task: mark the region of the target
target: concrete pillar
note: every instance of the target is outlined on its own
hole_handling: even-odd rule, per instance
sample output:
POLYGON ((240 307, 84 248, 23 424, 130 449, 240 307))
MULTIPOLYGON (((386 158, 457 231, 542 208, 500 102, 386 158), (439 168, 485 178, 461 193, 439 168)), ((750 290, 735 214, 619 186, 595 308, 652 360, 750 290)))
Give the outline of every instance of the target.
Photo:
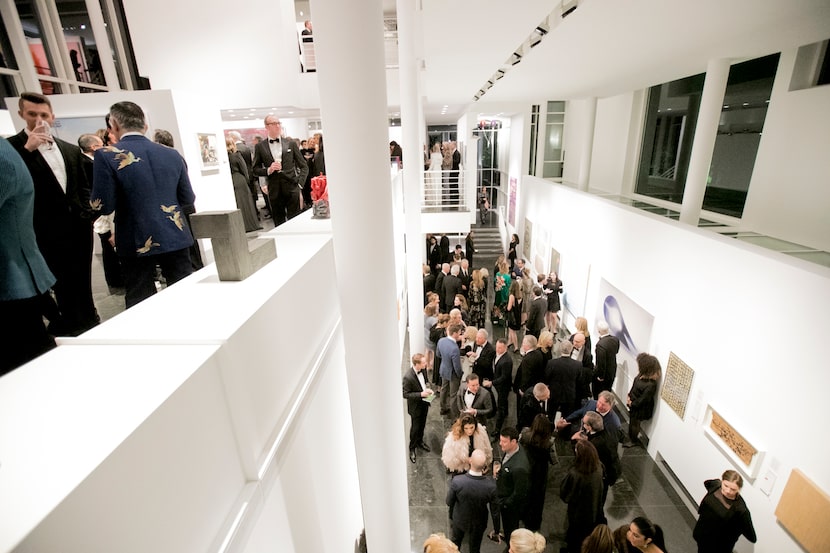
POLYGON ((681 222, 697 226, 701 211, 723 103, 730 67, 730 59, 715 59, 708 63, 689 163, 680 216, 681 222))
POLYGON ((580 143, 580 161, 577 185, 579 190, 588 191, 589 187, 590 172, 594 137, 597 105, 597 97, 592 97, 585 100, 586 133, 584 134, 580 143))
POLYGON ((419 106, 420 88, 417 53, 415 44, 417 21, 417 15, 413 0, 398 0, 397 4, 400 90, 402 143, 403 151, 408 153, 403 166, 404 202, 406 237, 406 272, 410 354, 423 351, 424 335, 423 292, 422 266, 425 254, 425 243, 421 226, 421 207, 423 196, 423 184, 424 173, 421 158, 419 106))
POLYGON ((345 340, 345 358, 356 449, 359 484, 369 551, 408 551, 410 547, 405 437, 403 415, 395 280, 392 201, 388 143, 388 126, 382 0, 347 2, 340 0, 312 0, 321 112, 325 127, 325 145, 335 261, 345 340))

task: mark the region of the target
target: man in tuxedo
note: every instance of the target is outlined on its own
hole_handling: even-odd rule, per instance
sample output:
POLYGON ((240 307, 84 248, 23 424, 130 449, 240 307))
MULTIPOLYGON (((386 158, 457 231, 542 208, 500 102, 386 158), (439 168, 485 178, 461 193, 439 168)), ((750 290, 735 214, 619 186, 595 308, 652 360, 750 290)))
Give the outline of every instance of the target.
POLYGON ((453 260, 452 252, 450 250, 450 242, 448 236, 443 232, 439 241, 439 247, 441 254, 441 259, 442 263, 451 263, 453 260))
MULTIPOLYGON (((446 306, 443 288, 443 282, 450 272, 450 263, 443 263, 440 268, 440 272, 436 275, 435 286, 434 292, 438 294, 439 298, 439 309, 441 313, 446 313, 450 309, 446 306)), ((450 306, 452 306, 451 302, 450 306)))
POLYGON ((110 124, 117 141, 116 145, 99 149, 95 156, 92 204, 103 216, 115 212, 115 245, 125 276, 125 301, 127 309, 156 293, 154 278, 157 264, 169 287, 193 272, 190 249, 194 241, 186 220, 185 209, 193 206, 195 199, 184 160, 178 151, 150 140, 143 135, 147 129, 146 118, 142 108, 135 103, 126 101, 113 104, 110 109, 110 124))
POLYGON ((34 227, 38 246, 49 268, 57 279, 53 287, 59 313, 48 313, 50 334, 75 336, 98 324, 100 320, 93 301, 91 283, 91 268, 93 249, 93 236, 92 225, 94 214, 90 207, 90 184, 83 170, 81 149, 76 146, 52 136, 50 131, 54 116, 49 98, 39 93, 23 92, 20 97, 18 113, 27 125, 22 131, 8 140, 23 159, 32 178, 35 190, 34 209, 34 227))
POLYGON ((479 553, 482 539, 488 522, 487 518, 488 510, 493 518, 497 519, 499 511, 495 481, 491 478, 484 476, 486 468, 486 454, 481 450, 475 449, 470 457, 470 470, 453 478, 450 484, 446 498, 446 502, 449 508, 449 517, 451 521, 451 540, 460 548, 465 535, 469 536, 469 553, 479 553))
POLYGON ((560 356, 548 362, 546 369, 546 375, 545 379, 551 392, 554 412, 557 410, 561 412, 563 417, 566 417, 579 407, 576 395, 576 385, 582 369, 581 364, 570 357, 573 347, 569 341, 564 341, 560 346, 560 356))
POLYGON ((545 315, 547 311, 547 299, 543 297, 542 288, 538 285, 533 287, 532 292, 534 296, 529 309, 528 317, 526 322, 527 332, 538 339, 542 329, 545 327, 545 315))
POLYGON ((522 403, 526 390, 545 380, 545 374, 546 362, 543 353, 538 347, 538 342, 532 335, 526 334, 523 339, 520 353, 523 357, 518 368, 513 384, 513 389, 517 396, 516 414, 519 419, 522 403))
POLYGON ((457 408, 460 414, 468 413, 475 416, 478 423, 486 426, 487 421, 495 412, 491 396, 487 391, 482 389, 480 383, 479 376, 474 373, 470 373, 467 377, 466 382, 460 385, 457 395, 457 408))
POLYGON ((426 374, 424 370, 426 366, 426 360, 423 354, 417 353, 412 358, 412 367, 404 373, 402 384, 403 398, 407 399, 407 410, 411 420, 409 443, 409 457, 411 462, 416 463, 416 448, 420 448, 426 452, 430 451, 429 447, 425 444, 423 439, 430 402, 430 398, 434 392, 426 385, 426 374))
POLYGON ((496 354, 495 348, 489 343, 488 339, 489 335, 486 329, 482 329, 477 330, 474 349, 466 355, 473 360, 472 367, 472 372, 478 374, 481 380, 481 385, 487 389, 491 389, 494 376, 494 365, 496 354))
POLYGON ((442 259, 440 248, 437 240, 434 236, 430 236, 429 240, 428 255, 430 269, 433 274, 437 276, 441 269, 442 259))
POLYGON ((617 353, 619 352, 620 344, 619 339, 610 334, 608 324, 604 320, 597 323, 597 328, 599 336, 595 349, 596 353, 596 366, 593 372, 592 389, 593 397, 597 398, 602 390, 611 390, 616 373, 617 367, 617 353))
POLYGON ((501 431, 502 427, 507 415, 509 401, 509 394, 511 389, 513 377, 513 359, 508 350, 506 339, 502 338, 497 340, 495 347, 495 356, 493 364, 493 387, 496 391, 497 395, 497 416, 494 430, 496 434, 501 431))
POLYGON ((461 282, 461 292, 465 297, 465 298, 469 299, 469 289, 472 278, 469 262, 465 257, 460 263, 460 270, 458 276, 461 282))
POLYGON ((452 159, 451 170, 449 174, 449 181, 451 196, 456 204, 461 205, 461 199, 459 193, 459 174, 461 159, 461 154, 457 149, 457 145, 454 141, 449 144, 452 150, 452 159))
POLYGON ((258 177, 266 177, 267 189, 274 223, 276 227, 300 213, 300 189, 306 181, 309 169, 297 143, 282 136, 281 122, 274 116, 270 115, 263 120, 269 137, 255 146, 252 173, 258 177))
MULTIPOLYGON (((519 432, 514 427, 505 427, 500 431, 499 444, 503 454, 501 462, 494 465, 494 474, 496 478, 497 494, 499 500, 501 519, 501 525, 505 539, 509 540, 511 533, 519 527, 519 521, 524 510, 530 483, 530 465, 525 450, 518 444, 519 432)), ((494 531, 498 534, 499 527, 494 520, 494 531)))
POLYGON ((522 428, 531 427, 533 421, 538 414, 544 414, 552 424, 556 413, 554 403, 550 399, 551 394, 547 385, 540 382, 525 391, 522 402, 517 427, 522 428))

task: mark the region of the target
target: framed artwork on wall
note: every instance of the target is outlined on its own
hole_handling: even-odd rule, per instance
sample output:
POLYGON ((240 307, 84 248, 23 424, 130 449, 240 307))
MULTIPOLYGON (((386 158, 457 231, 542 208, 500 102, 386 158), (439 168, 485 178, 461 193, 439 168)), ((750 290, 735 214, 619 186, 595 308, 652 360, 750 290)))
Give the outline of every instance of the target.
POLYGON ((212 133, 197 133, 197 137, 200 155, 200 166, 201 170, 205 170, 218 169, 219 165, 219 161, 217 149, 217 135, 212 133))
POLYGON ((751 482, 757 477, 763 458, 763 452, 760 451, 745 438, 710 405, 708 405, 704 419, 704 433, 744 476, 751 482))

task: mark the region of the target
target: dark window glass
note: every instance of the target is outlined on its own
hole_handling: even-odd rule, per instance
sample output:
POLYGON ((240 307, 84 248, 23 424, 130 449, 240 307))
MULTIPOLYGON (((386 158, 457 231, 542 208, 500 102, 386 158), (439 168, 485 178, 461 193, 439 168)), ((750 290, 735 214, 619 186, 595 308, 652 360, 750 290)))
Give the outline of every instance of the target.
POLYGON ((703 209, 741 218, 744 207, 762 133, 771 92, 779 60, 779 53, 733 65, 730 71, 703 204, 703 209))
MULTIPOLYGON (((57 0, 56 5, 62 28, 63 34, 69 53, 74 78, 79 82, 106 85, 98 50, 86 6, 83 1, 69 0, 57 0)), ((90 90, 81 88, 82 92, 90 90)))
POLYGON ((699 74, 694 76, 651 87, 649 91, 642 149, 637 182, 635 192, 645 195, 681 204, 687 175, 689 158, 698 113, 705 75, 699 74))

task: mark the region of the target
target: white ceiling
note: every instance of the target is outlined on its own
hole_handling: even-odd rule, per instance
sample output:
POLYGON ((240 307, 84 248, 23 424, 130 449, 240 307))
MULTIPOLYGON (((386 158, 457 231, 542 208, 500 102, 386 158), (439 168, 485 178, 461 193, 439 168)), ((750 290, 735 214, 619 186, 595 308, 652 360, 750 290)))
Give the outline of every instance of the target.
MULTIPOLYGON (((566 0, 566 5, 578 4, 577 10, 562 19, 562 0, 405 0, 420 3, 422 39, 418 46, 424 65, 422 80, 426 124, 453 124, 467 111, 493 115, 504 110, 504 105, 595 96, 607 97, 706 71, 707 61, 723 57, 743 60, 830 38, 830 0, 566 0), (536 27, 550 15, 550 32, 531 50, 526 41, 536 27), (500 67, 507 72, 477 103, 472 99, 500 67), (506 64, 512 53, 524 44, 526 50, 519 65, 506 64)), ((276 109, 279 116, 288 117, 290 108, 259 107, 255 113, 235 115, 240 118, 253 115, 260 118, 276 109)), ((396 0, 382 0, 385 15, 395 15, 396 0)), ((399 106, 389 106, 390 116, 399 110, 399 106)), ((315 109, 301 115, 314 118, 315 109)), ((233 119, 226 112, 222 119, 233 119)))
POLYGON ((560 2, 533 0, 507 2, 500 0, 423 0, 424 72, 423 79, 428 123, 453 122, 470 107, 474 95, 548 14, 554 12, 550 32, 496 83, 478 103, 481 111, 488 112, 488 104, 510 102, 534 102, 591 96, 606 97, 703 72, 709 59, 724 58, 747 59, 830 38, 830 0, 580 0, 577 10, 562 19, 560 2), (452 108, 446 117, 437 115, 446 103, 452 108))

